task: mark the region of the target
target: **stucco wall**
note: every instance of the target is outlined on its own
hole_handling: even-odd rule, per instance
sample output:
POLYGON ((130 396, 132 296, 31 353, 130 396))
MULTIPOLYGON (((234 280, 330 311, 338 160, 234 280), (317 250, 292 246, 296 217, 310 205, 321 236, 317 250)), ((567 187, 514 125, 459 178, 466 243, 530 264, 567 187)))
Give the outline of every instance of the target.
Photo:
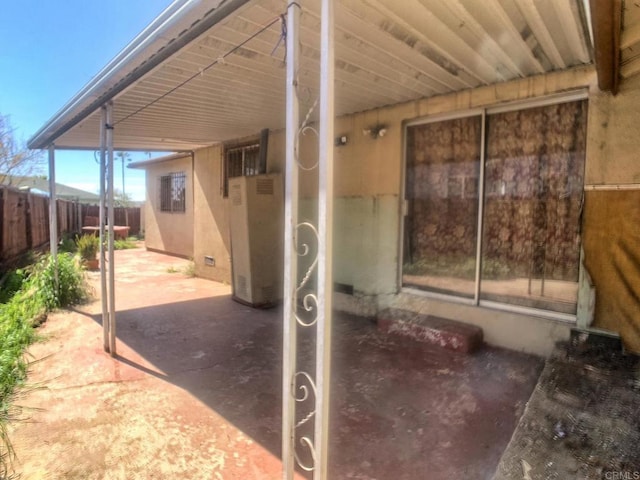
POLYGON ((192 158, 189 154, 183 158, 147 165, 146 170, 146 195, 144 223, 145 227, 145 244, 147 248, 187 257, 192 257, 194 253, 194 231, 193 227, 194 219, 193 174, 192 158), (184 172, 186 176, 185 212, 160 212, 160 176, 175 173, 184 172))
MULTIPOLYGON (((640 164, 634 155, 640 150, 640 136, 636 132, 639 118, 640 80, 623 82, 618 97, 598 92, 595 71, 590 66, 422 100, 338 118, 335 127, 336 136, 347 135, 347 145, 335 148, 335 253, 334 274, 336 282, 353 286, 354 295, 336 294, 336 305, 341 309, 371 315, 399 290, 399 274, 402 179, 404 166, 403 145, 403 124, 408 121, 428 116, 529 99, 582 88, 589 90, 589 106, 586 184, 640 183, 640 164), (385 137, 374 139, 362 133, 378 123, 388 128, 385 137)), ((228 219, 227 199, 222 198, 220 187, 222 153, 219 146, 195 152, 195 261, 198 275, 225 281, 230 279, 228 219), (216 267, 204 266, 204 254, 215 258, 216 267)), ((517 322, 481 322, 487 338, 499 344, 544 354, 553 342, 568 335, 568 325, 555 322, 537 323, 544 332, 539 335, 546 340, 531 348, 524 347, 522 342, 509 346, 508 337, 518 337, 517 322)), ((598 291, 596 324, 621 332, 621 322, 615 319, 603 320, 610 306, 626 300, 622 296, 598 287, 608 280, 596 266, 607 263, 607 253, 585 240, 586 257, 598 291)), ((269 173, 284 172, 285 135, 283 130, 270 133, 267 165, 269 173)), ((317 192, 314 174, 301 173, 302 214, 312 218, 316 209, 313 198, 317 192)), ((310 132, 301 139, 301 163, 309 165, 316 161, 316 139, 310 132)), ((592 232, 602 232, 601 221, 607 210, 586 211, 584 224, 585 238, 592 232)), ((639 320, 635 319, 635 333, 628 328, 622 333, 627 346, 640 351, 639 320)), ((450 308, 451 319, 469 320, 469 309, 450 308)), ((421 299, 424 308, 435 301, 421 299)), ((626 202, 624 207, 633 210, 633 202, 626 202)))
POLYGON ((221 180, 222 170, 222 145, 218 145, 198 150, 194 153, 194 176, 195 222, 193 228, 195 237, 194 246, 194 259, 196 275, 227 283, 231 281, 230 242, 228 207, 228 199, 223 197, 221 180), (205 263, 205 256, 213 259, 213 265, 205 263))

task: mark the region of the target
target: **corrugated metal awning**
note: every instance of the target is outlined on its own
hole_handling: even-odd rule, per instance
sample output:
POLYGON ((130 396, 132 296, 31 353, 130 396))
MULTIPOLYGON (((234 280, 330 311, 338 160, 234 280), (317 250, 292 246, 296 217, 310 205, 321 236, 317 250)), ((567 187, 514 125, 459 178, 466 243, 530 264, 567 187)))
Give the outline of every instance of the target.
MULTIPOLYGON (((339 115, 582 65, 592 62, 583 3, 577 0, 401 0, 336 0, 336 111, 339 115)), ((282 0, 222 1, 194 2, 184 0, 173 3, 174 13, 183 8, 175 23, 143 50, 123 59, 126 69, 102 72, 105 87, 92 100, 114 98, 115 126, 115 148, 171 151, 190 150, 217 142, 255 134, 264 128, 278 129, 284 126, 285 83, 284 46, 280 16, 285 12, 286 2, 282 0), (130 85, 131 73, 174 42, 208 18, 215 18, 212 27, 130 85), (173 92, 176 87, 195 75, 193 79, 173 92), (236 47, 253 36, 243 47, 236 47)), ((77 102, 79 106, 63 109, 30 141, 31 148, 43 148, 54 139, 57 148, 97 148, 99 144, 99 111, 86 112, 87 103, 77 102)), ((319 83, 319 2, 302 0, 301 56, 299 80, 306 95, 300 100, 310 109, 317 97, 319 83)))

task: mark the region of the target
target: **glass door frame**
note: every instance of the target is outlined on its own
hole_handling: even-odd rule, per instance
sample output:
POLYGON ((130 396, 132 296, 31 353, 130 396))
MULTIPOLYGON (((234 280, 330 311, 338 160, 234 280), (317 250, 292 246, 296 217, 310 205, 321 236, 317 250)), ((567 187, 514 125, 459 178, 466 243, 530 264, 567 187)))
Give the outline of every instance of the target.
MULTIPOLYGON (((500 310, 572 323, 576 323, 576 314, 570 314, 480 299, 482 259, 482 240, 484 224, 485 182, 486 130, 486 116, 493 114, 583 100, 588 100, 589 96, 587 87, 575 90, 531 99, 514 101, 480 108, 472 108, 448 113, 438 114, 403 122, 402 159, 399 232, 398 259, 398 291, 451 302, 500 310), (476 257, 474 298, 467 298, 450 294, 435 292, 404 286, 403 282, 404 248, 406 221, 408 210, 407 187, 406 183, 407 177, 408 128, 415 126, 474 116, 481 116, 481 134, 480 161, 478 193, 478 216, 476 246, 476 257)), ((584 267, 580 261, 579 270, 581 275, 584 267)), ((581 288, 576 303, 579 304, 581 288)), ((578 247, 582 249, 582 241, 578 247)))

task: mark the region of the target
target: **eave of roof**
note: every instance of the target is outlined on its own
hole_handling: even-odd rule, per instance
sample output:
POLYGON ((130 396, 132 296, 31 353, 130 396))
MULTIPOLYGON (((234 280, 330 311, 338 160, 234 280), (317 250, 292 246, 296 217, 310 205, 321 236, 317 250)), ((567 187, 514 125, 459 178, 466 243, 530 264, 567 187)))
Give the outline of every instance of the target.
MULTIPOLYGON (((146 35, 157 35, 156 52, 148 49, 128 58, 126 69, 102 72, 105 88, 92 97, 87 91, 77 94, 84 102, 55 116, 29 143, 30 148, 43 148, 55 141, 56 148, 98 148, 101 104, 114 100, 114 148, 122 150, 191 151, 208 145, 258 133, 262 128, 277 129, 284 127, 285 88, 282 33, 279 19, 286 7, 285 0, 212 0, 218 7, 207 12, 194 10, 173 12, 187 28, 164 37, 153 30, 146 35)), ((336 51, 336 115, 342 115, 585 65, 592 63, 588 31, 581 1, 565 0, 549 3, 520 0, 453 1, 337 0, 335 33, 336 51)), ((319 1, 303 2, 300 30, 301 57, 298 88, 302 109, 309 109, 318 96, 319 1)), ((192 5, 192 0, 179 0, 179 5, 192 5)))
POLYGON ((182 152, 180 153, 172 154, 147 160, 134 162, 130 162, 127 166, 127 168, 138 169, 145 169, 148 167, 158 164, 191 157, 193 153, 186 153, 182 152))
POLYGON ((210 28, 250 0, 217 0, 214 7, 208 7, 202 16, 195 21, 191 20, 204 10, 202 0, 176 0, 168 7, 97 74, 40 129, 30 138, 27 144, 30 149, 44 149, 57 138, 123 91, 210 28))

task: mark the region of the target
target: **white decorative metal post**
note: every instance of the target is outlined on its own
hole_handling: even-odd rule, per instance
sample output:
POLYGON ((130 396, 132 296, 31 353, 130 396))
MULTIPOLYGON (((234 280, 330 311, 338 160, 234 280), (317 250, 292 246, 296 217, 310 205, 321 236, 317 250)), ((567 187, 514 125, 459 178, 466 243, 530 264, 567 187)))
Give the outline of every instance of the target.
POLYGON ((113 105, 110 101, 106 106, 106 127, 107 171, 108 178, 107 187, 108 211, 108 255, 109 303, 108 307, 109 313, 109 351, 112 356, 116 356, 116 323, 115 300, 115 271, 114 248, 114 162, 113 105))
POLYGON ((107 285, 107 267, 105 245, 106 238, 105 234, 106 218, 106 143, 107 113, 106 106, 101 106, 101 113, 100 136, 100 193, 99 220, 100 263, 101 283, 101 296, 102 312, 103 334, 103 347, 106 353, 110 351, 109 336, 109 317, 107 285))
POLYGON ((283 480, 292 480, 296 464, 302 469, 313 473, 314 480, 327 480, 329 397, 330 386, 333 278, 332 265, 334 93, 333 0, 323 0, 321 8, 319 130, 308 125, 315 103, 300 124, 299 105, 299 31, 300 5, 295 1, 288 5, 287 22, 286 137, 284 290, 283 384, 283 480), (298 212, 299 197, 298 178, 301 167, 305 171, 318 169, 318 209, 317 226, 310 221, 300 222, 298 212), (315 374, 302 369, 298 353, 298 329, 315 329, 315 374), (303 166, 299 157, 299 137, 308 130, 318 135, 318 162, 313 167, 303 166), (305 411, 297 414, 295 405, 306 405, 305 411), (313 435, 304 432, 311 426, 313 420, 313 435), (298 257, 306 261, 299 265, 298 257), (317 275, 315 286, 312 278, 317 275), (312 240, 304 240, 305 235, 312 240))
POLYGON ((100 140, 100 196, 99 219, 101 287, 103 333, 103 342, 104 350, 116 357, 116 324, 115 301, 115 272, 114 249, 114 204, 113 127, 113 104, 109 102, 101 107, 100 140))

